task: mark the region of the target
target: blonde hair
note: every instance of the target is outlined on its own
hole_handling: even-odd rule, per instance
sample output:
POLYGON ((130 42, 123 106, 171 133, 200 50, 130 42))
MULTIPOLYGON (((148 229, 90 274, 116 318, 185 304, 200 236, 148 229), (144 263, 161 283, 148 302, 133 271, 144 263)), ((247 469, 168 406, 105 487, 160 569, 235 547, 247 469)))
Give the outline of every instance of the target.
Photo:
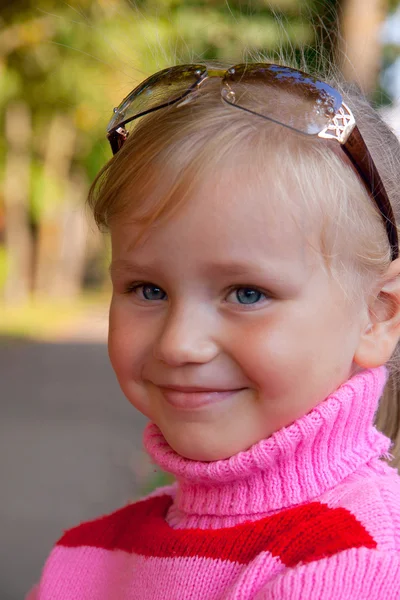
MULTIPOLYGON (((232 158, 239 169, 250 170, 253 177, 279 156, 279 168, 273 174, 283 192, 278 201, 285 202, 285 194, 289 198, 286 181, 289 175, 293 178, 302 201, 301 209, 306 218, 319 219, 321 234, 321 244, 327 265, 343 282, 343 287, 351 293, 366 294, 386 271, 390 263, 390 249, 381 217, 363 184, 337 144, 295 134, 281 126, 221 102, 219 79, 209 79, 188 102, 157 111, 136 121, 133 133, 121 149, 100 172, 91 187, 88 201, 100 229, 108 229, 113 220, 129 213, 130 218, 143 226, 143 235, 155 221, 169 218, 188 197, 193 186, 197 186, 210 168, 214 168, 232 158)), ((400 224, 400 144, 394 134, 358 90, 345 84, 335 75, 324 79, 341 92, 344 100, 352 110, 388 193, 396 219, 400 224)), ((396 368, 391 367, 390 382, 386 387, 377 418, 377 424, 393 441, 394 464, 398 466, 396 454, 400 449, 400 416, 396 368)), ((262 94, 265 102, 267 89, 254 90, 255 95, 262 94)))

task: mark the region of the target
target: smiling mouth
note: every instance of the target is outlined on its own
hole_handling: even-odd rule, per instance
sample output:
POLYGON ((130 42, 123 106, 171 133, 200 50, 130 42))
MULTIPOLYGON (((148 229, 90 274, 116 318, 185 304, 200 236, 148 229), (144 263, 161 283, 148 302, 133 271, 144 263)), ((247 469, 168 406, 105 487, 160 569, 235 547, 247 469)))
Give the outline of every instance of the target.
POLYGON ((217 390, 193 388, 183 388, 161 387, 159 387, 165 400, 175 408, 183 410, 192 410, 218 403, 247 388, 243 388, 228 390, 217 390))

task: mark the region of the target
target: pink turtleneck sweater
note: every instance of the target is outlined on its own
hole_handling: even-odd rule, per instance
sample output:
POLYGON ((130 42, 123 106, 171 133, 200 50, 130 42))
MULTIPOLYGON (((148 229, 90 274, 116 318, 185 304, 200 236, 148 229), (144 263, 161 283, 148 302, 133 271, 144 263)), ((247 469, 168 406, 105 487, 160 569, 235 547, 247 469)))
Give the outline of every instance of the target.
POLYGON ((158 490, 150 496, 115 512, 67 531, 57 543, 45 565, 40 583, 28 596, 29 600, 379 600, 400 600, 400 477, 380 459, 388 453, 390 441, 374 428, 373 421, 386 376, 384 367, 356 375, 305 416, 244 452, 225 460, 208 463, 190 461, 179 456, 169 447, 158 428, 151 423, 145 431, 145 445, 152 458, 163 468, 176 476, 178 483, 158 490))

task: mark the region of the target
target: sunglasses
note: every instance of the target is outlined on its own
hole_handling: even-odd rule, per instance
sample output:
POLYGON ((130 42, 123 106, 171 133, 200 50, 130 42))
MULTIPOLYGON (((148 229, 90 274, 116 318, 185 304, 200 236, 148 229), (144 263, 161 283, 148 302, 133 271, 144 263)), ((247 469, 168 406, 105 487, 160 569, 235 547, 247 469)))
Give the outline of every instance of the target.
POLYGON ((381 214, 391 248, 391 257, 394 261, 399 255, 397 230, 392 208, 381 178, 349 108, 343 101, 340 93, 329 85, 301 71, 274 64, 255 63, 236 65, 226 70, 210 69, 204 65, 196 64, 174 66, 158 72, 148 78, 133 90, 114 110, 114 114, 107 128, 107 135, 113 154, 117 153, 123 145, 129 134, 125 126, 134 120, 160 109, 189 102, 200 85, 210 77, 221 77, 221 97, 227 104, 276 123, 299 133, 337 141, 359 175, 381 214), (259 89, 261 84, 268 86, 268 103, 258 94, 254 94, 255 86, 259 89))

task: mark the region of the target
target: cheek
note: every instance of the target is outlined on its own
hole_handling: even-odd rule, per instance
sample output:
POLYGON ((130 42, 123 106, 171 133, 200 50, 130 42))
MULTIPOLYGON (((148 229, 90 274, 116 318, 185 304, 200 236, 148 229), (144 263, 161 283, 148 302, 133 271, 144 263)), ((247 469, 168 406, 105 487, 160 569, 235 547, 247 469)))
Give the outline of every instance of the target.
POLYGON ((132 365, 132 359, 135 352, 135 348, 132 337, 132 327, 130 321, 128 312, 121 310, 120 302, 113 299, 110 307, 109 324, 108 347, 109 356, 113 367, 119 379, 127 376, 127 371, 131 372, 128 365, 132 365))
POLYGON ((141 412, 150 418, 146 397, 141 376, 146 357, 149 351, 146 345, 147 334, 144 325, 133 318, 129 310, 124 310, 118 302, 113 300, 110 309, 108 347, 108 351, 111 363, 123 392, 129 401, 141 412))
POLYGON ((273 316, 247 328, 245 335, 238 333, 236 358, 250 380, 270 397, 293 393, 293 389, 297 389, 304 375, 315 384, 319 373, 327 375, 326 370, 337 369, 336 362, 352 363, 352 336, 349 331, 347 322, 343 323, 343 316, 336 308, 316 307, 312 310, 306 305, 296 307, 288 305, 282 307, 282 311, 276 312, 273 316), (344 349, 343 344, 350 341, 350 345, 344 349))
POLYGON ((122 372, 125 376, 128 369, 130 377, 137 372, 144 356, 149 352, 148 341, 150 337, 148 323, 142 319, 138 318, 130 303, 127 299, 116 296, 111 303, 109 317, 109 330, 108 343, 110 359, 115 370, 122 372))
POLYGON ((248 378, 261 390, 268 388, 268 393, 273 396, 278 395, 287 387, 288 376, 293 368, 294 362, 299 361, 299 340, 303 335, 298 323, 291 323, 288 314, 283 319, 281 315, 275 314, 272 318, 268 317, 247 326, 245 332, 241 329, 237 333, 235 344, 235 359, 248 378))

